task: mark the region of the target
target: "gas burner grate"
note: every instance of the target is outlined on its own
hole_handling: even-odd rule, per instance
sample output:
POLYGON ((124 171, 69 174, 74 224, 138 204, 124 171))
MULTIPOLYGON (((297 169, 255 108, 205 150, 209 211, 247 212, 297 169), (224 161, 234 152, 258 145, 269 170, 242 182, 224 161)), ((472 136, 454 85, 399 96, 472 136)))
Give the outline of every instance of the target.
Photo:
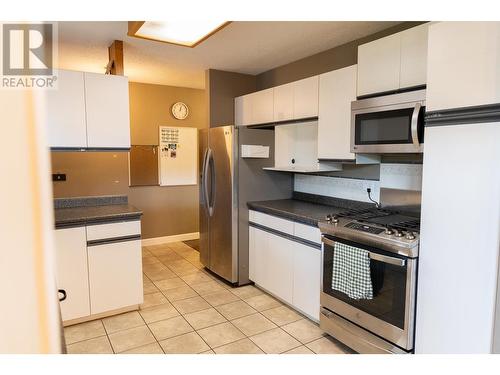
POLYGON ((392 224, 391 227, 398 230, 415 232, 419 232, 420 230, 420 221, 416 219, 415 220, 411 220, 392 224))

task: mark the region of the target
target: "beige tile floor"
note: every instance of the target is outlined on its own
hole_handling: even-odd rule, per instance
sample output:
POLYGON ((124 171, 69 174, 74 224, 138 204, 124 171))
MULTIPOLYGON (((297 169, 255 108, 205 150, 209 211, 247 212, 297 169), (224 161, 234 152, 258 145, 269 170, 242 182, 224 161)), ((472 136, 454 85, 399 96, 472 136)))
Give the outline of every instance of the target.
POLYGON ((171 353, 244 354, 280 353, 289 354, 340 354, 352 352, 348 348, 323 333, 316 324, 254 286, 231 287, 205 270, 199 260, 199 253, 184 243, 179 242, 162 245, 143 247, 144 301, 139 310, 64 328, 68 354, 82 353, 167 354, 171 353))

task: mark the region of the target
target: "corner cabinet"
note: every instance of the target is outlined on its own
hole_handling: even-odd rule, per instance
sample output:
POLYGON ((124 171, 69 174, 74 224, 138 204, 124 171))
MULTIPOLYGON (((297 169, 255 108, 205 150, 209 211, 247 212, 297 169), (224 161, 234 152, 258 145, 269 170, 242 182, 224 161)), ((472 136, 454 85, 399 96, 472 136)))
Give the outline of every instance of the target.
POLYGON ((318 147, 317 151, 319 159, 350 160, 355 160, 355 154, 350 152, 351 134, 351 102, 356 100, 357 65, 353 65, 348 67, 319 75, 319 104, 318 135, 318 147))
POLYGON ((252 281, 276 297, 315 320, 319 321, 321 277, 321 265, 320 232, 318 228, 294 222, 266 214, 250 210, 249 215, 250 220, 249 233, 249 276, 252 281), (259 225, 253 226, 252 223, 259 225))
POLYGON ((47 108, 45 121, 48 131, 49 146, 54 149, 130 149, 129 93, 127 77, 74 71, 58 70, 57 89, 47 91, 47 108))
POLYGON ((429 24, 426 23, 403 31, 359 46, 358 51, 358 71, 357 96, 361 96, 394 91, 402 89, 426 85, 427 51, 427 36, 429 24))

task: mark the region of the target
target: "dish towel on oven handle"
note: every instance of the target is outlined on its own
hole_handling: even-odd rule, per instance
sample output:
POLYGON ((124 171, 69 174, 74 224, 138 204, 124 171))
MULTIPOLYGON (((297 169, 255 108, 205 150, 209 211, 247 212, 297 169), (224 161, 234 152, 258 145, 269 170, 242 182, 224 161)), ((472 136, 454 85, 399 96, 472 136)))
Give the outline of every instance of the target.
POLYGON ((356 300, 365 299, 373 299, 373 289, 370 271, 370 259, 368 251, 341 243, 335 241, 333 259, 332 289, 345 293, 351 298, 356 300))

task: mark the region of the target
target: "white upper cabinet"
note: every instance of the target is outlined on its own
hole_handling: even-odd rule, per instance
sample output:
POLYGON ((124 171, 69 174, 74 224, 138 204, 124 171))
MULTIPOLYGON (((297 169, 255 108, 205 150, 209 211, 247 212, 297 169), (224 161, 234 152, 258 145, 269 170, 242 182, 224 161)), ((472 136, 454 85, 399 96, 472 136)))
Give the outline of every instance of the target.
POLYGON ((89 148, 130 148, 130 128, 128 78, 123 76, 106 75, 91 73, 85 73, 85 87, 87 122, 87 136, 89 148))
POLYGON ((429 24, 428 23, 358 46, 358 70, 357 95, 360 96, 397 90, 426 84, 427 48, 427 35, 429 24))
POLYGON ((400 82, 400 86, 401 88, 418 86, 426 84, 427 66, 427 56, 428 34, 429 24, 424 24, 401 32, 401 59, 400 82))
POLYGON ((318 102, 319 76, 315 76, 293 82, 293 118, 298 119, 314 117, 318 116, 318 102))
POLYGON ((394 34, 387 37, 379 39, 369 43, 358 46, 358 84, 357 95, 359 96, 399 89, 400 67, 400 34, 394 34))
POLYGON ((319 108, 318 131, 318 159, 324 159, 355 160, 355 154, 350 152, 351 120, 351 102, 356 100, 356 86, 357 66, 353 65, 345 68, 319 75, 319 108))
POLYGON ((58 70, 58 88, 47 92, 47 122, 50 148, 94 148, 113 149, 130 148, 129 94, 127 77, 101 74, 58 70))
POLYGON ((256 92, 235 98, 235 122, 236 126, 245 126, 304 119, 318 116, 318 104, 319 76, 314 76, 302 80, 256 92))
POLYGON ((270 123, 274 121, 273 118, 274 117, 273 113, 274 109, 273 100, 273 89, 272 88, 260 91, 255 93, 251 94, 251 124, 257 124, 270 123))
POLYGON ((294 87, 293 83, 282 85, 274 88, 274 121, 276 122, 289 120, 293 119, 294 115, 294 87))
POLYGON ((235 98, 235 126, 242 126, 251 124, 251 95, 246 95, 235 98))
POLYGON ((500 32, 500 22, 439 22, 431 25, 429 29, 428 64, 427 111, 491 104, 500 102, 500 66, 499 62, 500 50, 499 38, 500 32))
POLYGON ((47 103, 46 120, 49 130, 49 146, 55 148, 83 148, 87 147, 87 140, 85 114, 84 73, 82 72, 58 70, 58 88, 53 90, 47 90, 47 103))

